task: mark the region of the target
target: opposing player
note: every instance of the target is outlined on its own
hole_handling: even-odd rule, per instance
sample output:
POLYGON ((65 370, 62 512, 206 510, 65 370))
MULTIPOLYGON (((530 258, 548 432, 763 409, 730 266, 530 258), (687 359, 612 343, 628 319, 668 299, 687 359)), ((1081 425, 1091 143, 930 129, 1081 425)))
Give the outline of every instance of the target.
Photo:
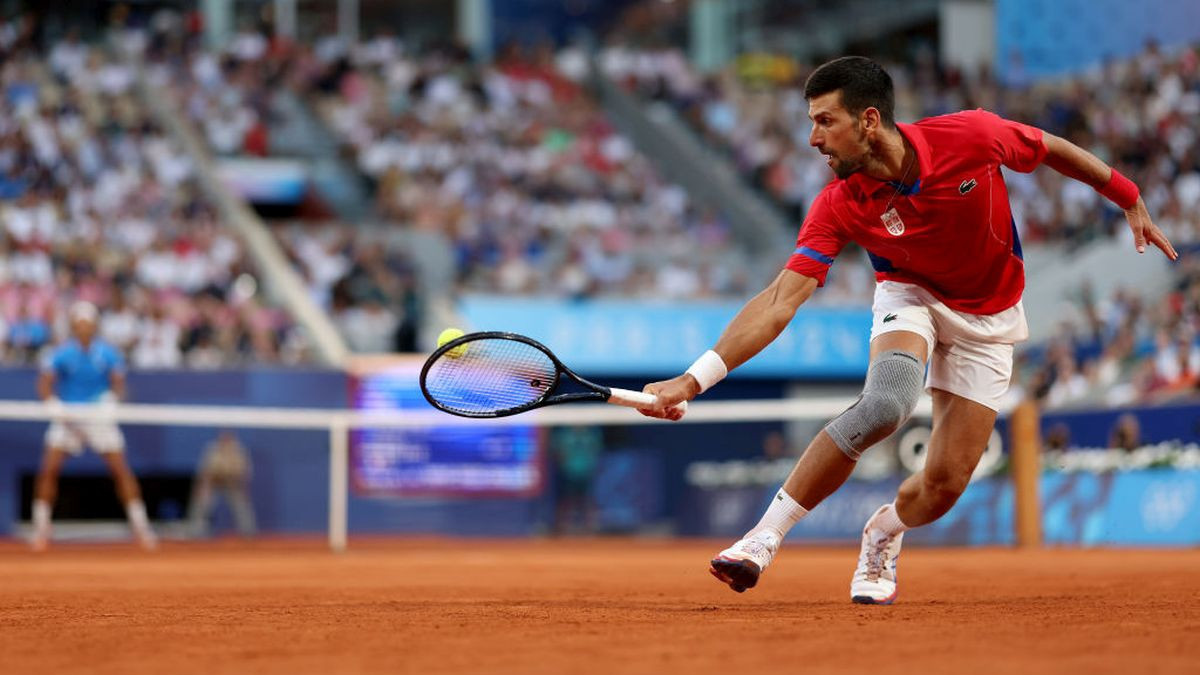
POLYGON ((858 564, 850 584, 853 602, 889 605, 897 595, 896 564, 905 530, 932 522, 947 512, 963 492, 988 440, 1013 367, 1013 345, 1028 336, 1021 298, 1025 283, 1022 254, 1000 167, 1028 173, 1041 164, 1089 185, 1124 210, 1139 253, 1152 244, 1175 261, 1176 250, 1150 219, 1136 185, 1093 155, 1065 140, 979 109, 931 118, 912 124, 895 124, 892 78, 877 63, 862 57, 843 57, 820 66, 807 80, 804 93, 813 125, 809 143, 825 156, 836 177, 818 195, 802 226, 794 252, 776 279, 741 309, 714 346, 679 377, 645 386, 658 397, 659 407, 643 414, 671 419, 679 416, 666 408, 702 393, 774 340, 824 279, 831 263, 850 240, 867 249, 877 274, 869 364, 864 388, 856 403, 828 424, 811 443, 756 526, 711 561, 712 574, 738 592, 756 585, 790 528, 846 480, 862 452, 894 432, 910 416, 924 387, 933 397, 933 428, 924 469, 903 482, 893 503, 880 506, 864 527, 858 564))
POLYGON ((55 348, 43 365, 38 382, 38 394, 52 411, 53 418, 45 437, 46 449, 36 483, 33 510, 34 532, 31 546, 37 551, 46 550, 51 534, 51 511, 56 496, 59 471, 68 454, 79 456, 85 443, 103 457, 111 472, 134 534, 144 548, 153 549, 157 543, 141 499, 139 486, 123 456, 124 438, 116 424, 102 418, 73 418, 65 413, 63 404, 95 404, 98 411, 110 410, 125 391, 125 361, 115 348, 94 337, 99 313, 92 303, 79 302, 71 306, 69 313, 72 337, 55 348))

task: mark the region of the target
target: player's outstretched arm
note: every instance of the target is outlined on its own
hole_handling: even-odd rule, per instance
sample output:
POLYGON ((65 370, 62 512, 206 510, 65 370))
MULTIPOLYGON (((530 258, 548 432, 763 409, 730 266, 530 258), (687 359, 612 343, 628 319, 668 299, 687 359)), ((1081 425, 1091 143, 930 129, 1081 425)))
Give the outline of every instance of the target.
POLYGON ((126 390, 126 378, 123 372, 117 371, 111 371, 109 377, 110 390, 117 401, 125 400, 126 390))
POLYGON ((791 321, 799 307, 811 297, 818 284, 816 279, 784 268, 771 283, 744 306, 725 329, 714 348, 730 371, 747 361, 766 347, 779 336, 791 321))
MULTIPOLYGON (((771 343, 787 326, 800 306, 811 296, 818 284, 817 280, 785 268, 767 287, 748 302, 727 326, 710 355, 706 354, 697 364, 707 359, 720 360, 715 366, 727 372, 747 361, 771 343)), ((671 408, 679 402, 692 399, 705 389, 694 373, 696 365, 687 372, 670 380, 647 384, 643 391, 658 395, 659 407, 641 411, 644 415, 666 419, 679 419, 682 415, 671 408)))
POLYGON ((55 396, 55 375, 50 371, 42 370, 39 374, 36 384, 37 394, 41 400, 46 401, 55 396))
POLYGON ((1171 260, 1177 260, 1178 254, 1164 233, 1153 222, 1135 185, 1091 153, 1066 140, 1045 132, 1043 138, 1047 153, 1044 163, 1060 173, 1088 184, 1123 209, 1134 237, 1136 249, 1140 253, 1144 253, 1147 243, 1157 246, 1171 260))
POLYGON ((55 393, 55 376, 52 371, 42 370, 39 374, 36 383, 37 396, 45 403, 51 422, 55 422, 62 421, 64 414, 64 408, 62 403, 55 393))

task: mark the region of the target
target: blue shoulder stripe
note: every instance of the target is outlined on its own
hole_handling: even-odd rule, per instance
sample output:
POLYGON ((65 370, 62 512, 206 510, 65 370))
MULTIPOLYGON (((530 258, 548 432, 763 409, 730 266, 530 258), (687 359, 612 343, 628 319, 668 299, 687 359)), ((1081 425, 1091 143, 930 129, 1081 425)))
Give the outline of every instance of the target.
POLYGON ((793 253, 803 255, 826 265, 831 265, 835 259, 831 257, 823 254, 809 247, 803 246, 795 249, 793 253))

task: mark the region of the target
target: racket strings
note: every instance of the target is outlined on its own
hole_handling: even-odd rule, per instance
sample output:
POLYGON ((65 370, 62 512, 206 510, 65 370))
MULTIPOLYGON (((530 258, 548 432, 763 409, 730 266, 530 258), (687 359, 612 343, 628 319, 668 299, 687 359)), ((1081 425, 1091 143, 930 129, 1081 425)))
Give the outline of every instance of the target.
POLYGON ((430 396, 445 408, 458 413, 481 415, 497 413, 528 405, 545 396, 554 386, 558 376, 557 368, 544 352, 523 342, 500 338, 486 338, 467 342, 453 350, 459 356, 453 356, 448 352, 440 356, 430 367, 426 375, 425 386, 430 396))

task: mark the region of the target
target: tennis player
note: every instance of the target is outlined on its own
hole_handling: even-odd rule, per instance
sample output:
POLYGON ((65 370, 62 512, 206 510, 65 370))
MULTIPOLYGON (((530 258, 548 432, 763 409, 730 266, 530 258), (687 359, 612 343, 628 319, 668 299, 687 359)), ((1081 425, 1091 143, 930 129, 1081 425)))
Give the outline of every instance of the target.
POLYGON ((904 124, 894 122, 893 80, 881 66, 864 57, 843 57, 820 66, 807 80, 804 92, 813 126, 809 141, 826 159, 836 177, 817 196, 799 233, 794 253, 776 279, 738 312, 716 344, 679 377, 647 385, 645 391, 658 395, 659 406, 643 414, 671 419, 679 416, 666 408, 704 392, 775 339, 826 276, 830 264, 851 240, 868 251, 876 272, 869 368, 859 400, 827 425, 810 444, 757 525, 711 561, 711 573, 738 593, 754 586, 774 558, 787 531, 848 478, 862 452, 894 432, 910 416, 924 388, 933 396, 933 428, 924 469, 903 482, 893 503, 881 505, 865 525, 850 594, 857 604, 890 604, 897 594, 896 565, 904 532, 941 518, 959 498, 984 450, 1013 369, 1013 345, 1028 336, 1021 300, 1024 286, 1023 256, 1000 167, 1028 173, 1042 164, 1089 185, 1124 211, 1139 254, 1152 244, 1174 261, 1178 254, 1150 217, 1134 183, 1088 152, 1063 139, 982 110, 966 111, 904 124))
POLYGON ((50 541, 52 506, 56 497, 59 472, 66 456, 79 456, 85 443, 103 458, 111 471, 133 532, 145 549, 156 549, 157 541, 149 522, 138 484, 124 457, 124 437, 115 422, 102 418, 73 418, 65 412, 63 404, 94 404, 100 413, 112 410, 125 388, 125 365, 123 357, 116 349, 95 337, 98 315, 97 307, 87 302, 78 302, 71 306, 69 313, 72 338, 55 347, 44 363, 38 381, 38 395, 51 410, 53 418, 45 436, 46 449, 36 483, 32 509, 34 526, 32 546, 35 551, 45 551, 50 541))

